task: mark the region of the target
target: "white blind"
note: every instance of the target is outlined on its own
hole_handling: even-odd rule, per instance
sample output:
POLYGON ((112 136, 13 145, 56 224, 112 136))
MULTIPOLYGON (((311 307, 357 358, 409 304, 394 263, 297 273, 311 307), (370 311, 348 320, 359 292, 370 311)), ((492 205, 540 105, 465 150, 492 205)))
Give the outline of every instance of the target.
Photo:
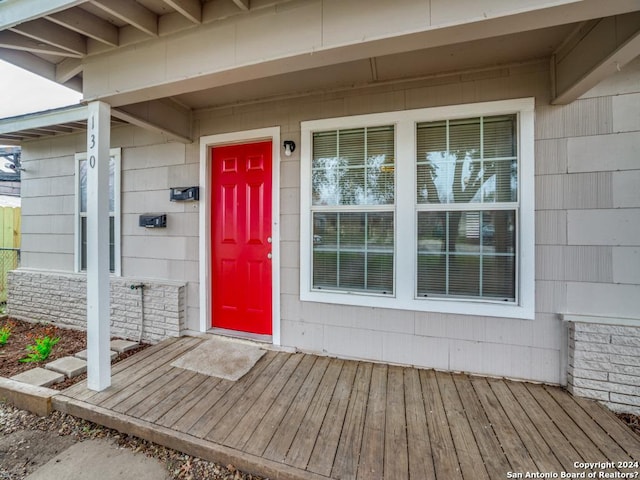
POLYGON ((516 275, 517 195, 517 115, 501 115, 448 121, 419 123, 416 130, 417 220, 417 294, 422 297, 445 296, 470 298, 477 297, 514 301, 516 293, 516 275), (499 208, 491 206, 500 203, 499 208), (447 206, 455 204, 455 209, 447 206))
POLYGON ((394 139, 395 132, 393 126, 383 126, 366 128, 317 132, 313 136, 312 183, 312 205, 386 205, 394 203, 394 180, 395 176, 394 139))
POLYGON ((315 288, 373 292, 391 295, 393 291, 394 238, 394 219, 393 212, 313 212, 313 284, 315 288))
POLYGON ((393 206, 395 202, 395 128, 391 125, 384 126, 317 132, 313 134, 312 183, 313 257, 312 267, 313 287, 317 289, 370 292, 389 295, 393 293, 394 275, 394 215, 393 206), (379 211, 372 211, 370 206, 378 206, 379 211))

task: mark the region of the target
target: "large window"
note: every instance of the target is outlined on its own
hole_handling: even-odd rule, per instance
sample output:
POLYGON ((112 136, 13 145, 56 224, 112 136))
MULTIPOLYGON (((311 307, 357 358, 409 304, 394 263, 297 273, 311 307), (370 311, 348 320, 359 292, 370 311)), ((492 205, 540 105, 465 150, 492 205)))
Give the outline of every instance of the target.
POLYGON ((525 99, 302 122, 301 190, 301 296, 302 300, 443 312, 533 318, 533 223, 533 99, 525 99))
MULTIPOLYGON (((109 267, 111 272, 120 275, 120 172, 121 156, 120 149, 110 149, 109 176, 109 267)), ((87 265, 87 162, 86 153, 76 155, 77 202, 76 211, 76 271, 86 271, 87 265)))

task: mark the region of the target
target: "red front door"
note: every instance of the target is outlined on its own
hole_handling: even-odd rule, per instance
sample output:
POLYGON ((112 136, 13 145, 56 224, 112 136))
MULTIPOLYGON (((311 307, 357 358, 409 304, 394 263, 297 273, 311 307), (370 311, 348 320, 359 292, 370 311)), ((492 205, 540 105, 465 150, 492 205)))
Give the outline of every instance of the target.
POLYGON ((212 277, 212 325, 215 327, 262 334, 272 334, 272 288, 271 245, 272 142, 265 142, 217 147, 212 149, 212 216, 211 221, 212 277))

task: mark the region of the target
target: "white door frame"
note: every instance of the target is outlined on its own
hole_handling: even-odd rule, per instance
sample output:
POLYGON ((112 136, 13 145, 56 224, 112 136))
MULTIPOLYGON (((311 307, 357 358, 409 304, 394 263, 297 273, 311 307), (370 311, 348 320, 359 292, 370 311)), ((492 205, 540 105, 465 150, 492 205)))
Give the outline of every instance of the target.
POLYGON ((236 144, 250 143, 269 139, 272 143, 272 290, 272 344, 281 345, 280 314, 280 233, 279 229, 280 181, 280 127, 269 127, 265 128, 212 135, 200 137, 200 182, 199 249, 200 285, 199 289, 200 299, 200 331, 205 332, 211 328, 211 314, 212 308, 211 289, 210 220, 211 210, 210 153, 212 147, 236 144))

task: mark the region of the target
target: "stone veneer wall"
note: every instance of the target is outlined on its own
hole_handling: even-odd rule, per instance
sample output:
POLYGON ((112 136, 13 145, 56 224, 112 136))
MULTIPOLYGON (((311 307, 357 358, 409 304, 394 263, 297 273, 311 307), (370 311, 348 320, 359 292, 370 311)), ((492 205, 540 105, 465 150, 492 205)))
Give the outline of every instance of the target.
POLYGON ((570 322, 569 327, 569 352, 568 389, 572 394, 601 401, 608 407, 615 411, 640 414, 640 327, 578 322, 570 322))
MULTIPOLYGON (((150 342, 156 342, 166 338, 179 336, 185 325, 186 304, 185 297, 186 286, 182 283, 166 281, 111 277, 111 335, 138 341, 140 333, 141 303, 140 290, 131 289, 131 285, 144 283, 144 320, 142 340, 150 342)), ((66 273, 19 269, 8 273, 8 294, 7 309, 10 316, 22 320, 51 322, 59 325, 86 329, 86 277, 82 274, 66 273)))

